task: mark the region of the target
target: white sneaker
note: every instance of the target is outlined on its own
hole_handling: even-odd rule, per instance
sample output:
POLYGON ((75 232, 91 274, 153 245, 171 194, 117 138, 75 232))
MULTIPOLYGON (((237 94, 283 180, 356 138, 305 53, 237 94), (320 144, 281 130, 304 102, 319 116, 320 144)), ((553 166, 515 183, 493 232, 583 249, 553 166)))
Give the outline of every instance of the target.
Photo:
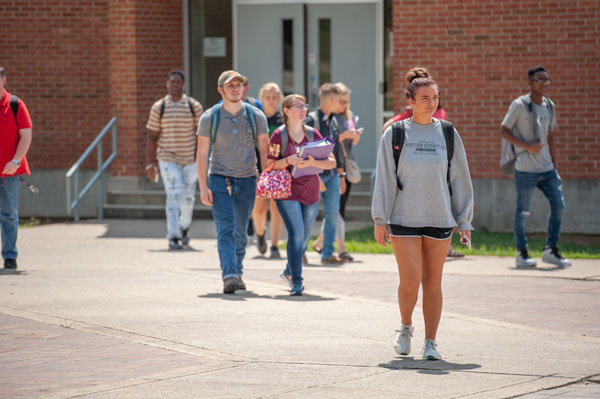
POLYGON ((535 260, 529 257, 527 249, 520 249, 519 253, 516 258, 516 267, 519 268, 529 268, 536 267, 537 264, 535 260))
POLYGON ((293 285, 291 276, 287 275, 285 272, 285 270, 283 270, 280 274, 280 278, 287 282, 291 290, 293 287, 293 285))
POLYGON ((441 360, 441 356, 439 352, 437 350, 437 345, 434 340, 428 339, 426 339, 424 343, 423 354, 423 359, 426 360, 441 360))
POLYGON ((413 337, 414 327, 411 325, 401 325, 400 329, 395 331, 397 332, 394 344, 394 348, 396 352, 400 355, 406 355, 410 354, 411 348, 411 338, 413 337))
POLYGON ((544 248, 542 259, 543 262, 555 265, 559 268, 565 268, 571 266, 572 262, 562 257, 557 247, 555 246, 552 246, 544 248))

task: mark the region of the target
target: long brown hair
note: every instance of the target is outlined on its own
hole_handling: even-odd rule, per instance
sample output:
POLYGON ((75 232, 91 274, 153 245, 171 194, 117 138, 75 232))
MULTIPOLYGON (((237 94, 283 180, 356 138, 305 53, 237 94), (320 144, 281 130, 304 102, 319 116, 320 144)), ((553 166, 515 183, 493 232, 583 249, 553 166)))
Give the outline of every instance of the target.
MULTIPOLYGON (((289 136, 288 119, 287 115, 284 111, 284 109, 290 109, 293 104, 294 100, 298 99, 302 101, 303 101, 305 105, 307 103, 307 99, 303 95, 297 94, 290 94, 283 99, 282 104, 282 111, 284 124, 289 136)), ((305 128, 304 123, 302 123, 302 125, 304 132, 305 137, 307 137, 306 130, 306 126, 305 128)))

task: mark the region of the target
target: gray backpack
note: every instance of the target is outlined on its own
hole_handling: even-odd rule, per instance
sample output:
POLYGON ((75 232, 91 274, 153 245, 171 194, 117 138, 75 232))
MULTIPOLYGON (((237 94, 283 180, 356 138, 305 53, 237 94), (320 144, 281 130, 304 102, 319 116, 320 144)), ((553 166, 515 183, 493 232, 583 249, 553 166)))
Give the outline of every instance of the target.
MULTIPOLYGON (((502 170, 506 175, 510 176, 514 175, 516 159, 522 152, 518 154, 516 152, 513 144, 502 138, 501 151, 500 166, 502 170)), ((537 137, 537 128, 535 108, 530 96, 526 95, 521 97, 519 99, 522 104, 529 112, 532 125, 532 130, 537 137)), ((542 103, 547 105, 550 115, 550 120, 554 120, 554 105, 551 100, 545 97, 542 97, 542 103)))

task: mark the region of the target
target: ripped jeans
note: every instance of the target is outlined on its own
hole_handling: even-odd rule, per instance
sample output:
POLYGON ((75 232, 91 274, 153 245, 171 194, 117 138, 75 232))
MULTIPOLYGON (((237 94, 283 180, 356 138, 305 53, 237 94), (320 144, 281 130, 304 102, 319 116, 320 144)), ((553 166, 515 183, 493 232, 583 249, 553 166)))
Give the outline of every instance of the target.
POLYGON ((197 176, 196 163, 182 165, 172 162, 163 162, 159 161, 159 167, 166 195, 167 239, 181 238, 182 234, 182 230, 187 230, 191 224, 195 199, 196 189, 198 179, 197 176))
POLYGON ((549 201, 551 210, 549 220, 546 246, 557 245, 560 237, 560 231, 565 203, 562 192, 562 183, 559 175, 555 168, 550 171, 541 173, 532 173, 515 171, 515 184, 517 195, 514 223, 514 234, 516 249, 519 250, 527 248, 526 227, 526 219, 530 212, 530 204, 532 193, 536 187, 540 189, 544 195, 549 201))

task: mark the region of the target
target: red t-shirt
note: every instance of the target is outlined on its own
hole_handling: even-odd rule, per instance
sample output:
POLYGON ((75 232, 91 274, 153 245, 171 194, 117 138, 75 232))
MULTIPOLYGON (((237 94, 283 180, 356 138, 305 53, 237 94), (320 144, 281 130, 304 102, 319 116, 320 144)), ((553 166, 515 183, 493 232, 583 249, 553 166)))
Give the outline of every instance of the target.
MULTIPOLYGON (((412 111, 411 107, 406 109, 401 113, 394 116, 392 120, 395 122, 402 120, 408 119, 408 118, 412 117, 412 111)), ((442 120, 446 120, 446 113, 444 109, 440 107, 440 108, 437 109, 433 115, 434 118, 442 120)))
MULTIPOLYGON (((23 101, 19 98, 16 122, 10 106, 10 94, 4 89, 4 95, 0 100, 0 177, 9 177, 1 173, 7 163, 13 160, 20 140, 19 130, 22 129, 32 128, 32 124, 29 113, 23 101)), ((28 163, 25 157, 21 160, 21 164, 14 175, 30 174, 28 163)))
MULTIPOLYGON (((309 176, 305 176, 298 178, 292 178, 291 195, 285 200, 294 200, 306 205, 311 205, 320 201, 319 179, 317 174, 309 176)), ((288 145, 282 158, 280 148, 282 143, 280 130, 276 129, 273 133, 270 139, 268 159, 273 160, 277 160, 297 153, 297 149, 309 141, 306 136, 299 145, 294 145, 291 138, 288 137, 288 145)), ((319 140, 323 138, 318 131, 314 128, 314 140, 319 140)), ((287 170, 291 173, 293 166, 288 166, 287 170)))

